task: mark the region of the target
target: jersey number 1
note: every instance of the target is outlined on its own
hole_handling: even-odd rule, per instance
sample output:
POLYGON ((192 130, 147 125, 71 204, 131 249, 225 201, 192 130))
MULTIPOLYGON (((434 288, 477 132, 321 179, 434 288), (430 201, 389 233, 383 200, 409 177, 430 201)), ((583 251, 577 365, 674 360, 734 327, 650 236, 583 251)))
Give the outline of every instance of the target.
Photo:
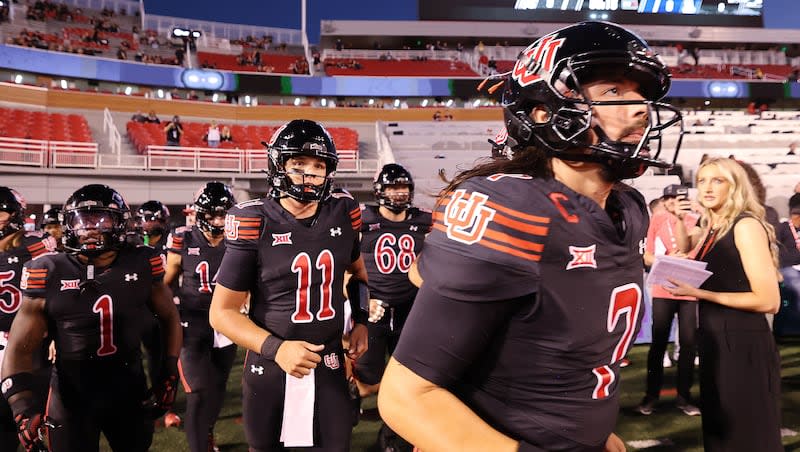
MULTIPOLYGON (((296 309, 290 319, 295 323, 310 323, 314 318, 310 311, 311 295, 310 288, 312 280, 312 259, 307 253, 303 252, 295 257, 291 265, 292 272, 298 274, 298 281, 296 295, 296 309)), ((322 271, 322 281, 320 285, 320 307, 316 315, 317 320, 327 320, 335 317, 335 311, 332 305, 332 289, 334 270, 334 263, 333 254, 328 250, 323 250, 317 258, 315 268, 322 271)))
POLYGON ((107 356, 116 353, 117 349, 113 342, 113 305, 112 298, 108 295, 104 295, 97 299, 93 306, 93 312, 100 314, 100 346, 97 351, 97 356, 107 356))
MULTIPOLYGON (((625 327, 613 351, 610 364, 617 362, 624 357, 633 339, 633 335, 641 306, 642 292, 638 284, 634 283, 629 283, 613 289, 611 294, 607 319, 607 331, 612 334, 624 315, 625 327)), ((592 399, 603 399, 609 396, 609 388, 616 379, 616 375, 609 365, 595 367, 592 371, 598 380, 592 394, 592 399)))

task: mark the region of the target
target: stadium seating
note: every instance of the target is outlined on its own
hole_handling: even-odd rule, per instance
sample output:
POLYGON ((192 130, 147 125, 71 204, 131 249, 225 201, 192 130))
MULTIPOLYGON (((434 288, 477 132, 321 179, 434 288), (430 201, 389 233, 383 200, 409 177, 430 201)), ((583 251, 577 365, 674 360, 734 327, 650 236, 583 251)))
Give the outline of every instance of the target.
MULTIPOLYGON (((218 69, 242 72, 257 72, 257 67, 252 65, 243 66, 238 63, 236 55, 220 54, 200 51, 197 55, 197 59, 201 64, 218 69)), ((261 59, 262 65, 266 66, 270 66, 274 68, 272 72, 279 73, 289 74, 293 73, 292 67, 298 59, 304 59, 304 57, 299 55, 261 53, 261 59)))
POLYGON ((390 76, 471 77, 478 77, 477 73, 466 63, 459 61, 437 60, 420 61, 410 60, 347 59, 341 59, 329 58, 324 61, 326 75, 375 76, 390 76), (360 66, 359 70, 351 66, 354 60, 360 66))
MULTIPOLYGON (((244 125, 229 125, 233 141, 220 143, 220 149, 263 149, 262 141, 268 141, 278 127, 276 126, 244 125)), ((129 121, 126 126, 129 139, 140 154, 146 153, 148 146, 165 146, 166 136, 164 129, 165 124, 143 123, 129 121)), ((333 127, 327 129, 331 134, 341 158, 346 159, 353 159, 358 158, 358 134, 354 129, 333 127)), ((207 143, 203 139, 208 127, 208 123, 196 122, 183 122, 183 135, 180 144, 185 147, 207 147, 207 143)), ((224 124, 218 125, 221 129, 224 124)))
POLYGON ((36 140, 56 141, 93 142, 88 124, 84 116, 76 114, 47 113, 47 112, 0 108, 0 136, 11 138, 24 138, 36 140))

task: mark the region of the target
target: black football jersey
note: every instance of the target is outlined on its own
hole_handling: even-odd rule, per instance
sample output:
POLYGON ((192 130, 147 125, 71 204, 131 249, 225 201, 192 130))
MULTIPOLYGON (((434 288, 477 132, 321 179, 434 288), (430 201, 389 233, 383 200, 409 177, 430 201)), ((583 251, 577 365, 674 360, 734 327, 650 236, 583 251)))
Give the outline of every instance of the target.
POLYGON ((217 275, 225 250, 225 241, 216 246, 211 246, 201 230, 194 225, 190 228, 179 228, 172 232, 167 240, 169 252, 181 254, 181 286, 178 292, 181 310, 192 310, 209 311, 213 290, 216 283, 217 275))
MULTIPOLYGON (((601 444, 614 427, 618 410, 619 366, 638 331, 643 311, 642 297, 644 241, 649 221, 644 198, 633 189, 613 189, 605 211, 594 201, 579 194, 554 179, 535 179, 525 175, 500 174, 470 179, 449 195, 434 214, 434 230, 428 237, 419 264, 424 284, 446 297, 464 302, 479 303, 511 299, 535 293, 524 315, 513 315, 489 344, 491 351, 480 355, 484 358, 467 369, 464 379, 474 386, 478 407, 494 424, 517 433, 525 430, 519 414, 552 431, 585 444, 601 444)), ((401 349, 399 360, 414 369, 408 358, 418 351, 401 349)), ((441 328, 442 324, 430 324, 427 328, 441 328)))
POLYGON ((57 244, 54 238, 40 231, 27 232, 22 235, 20 245, 5 252, 0 252, 0 332, 8 332, 22 301, 22 293, 20 285, 24 264, 34 258, 56 251, 57 244))
POLYGON ((392 307, 412 301, 418 289, 408 280, 408 271, 422 249, 426 234, 430 232, 432 225, 432 214, 416 208, 408 209, 406 219, 396 222, 387 219, 380 214, 378 206, 362 205, 361 252, 369 277, 370 296, 386 302, 392 307))
POLYGON ((341 339, 344 323, 344 306, 343 281, 345 270, 360 256, 358 232, 361 226, 360 206, 349 195, 342 194, 319 204, 317 215, 310 226, 296 219, 274 199, 263 199, 244 202, 230 210, 226 218, 227 249, 220 268, 218 282, 227 288, 239 291, 251 291, 250 318, 259 326, 284 339, 309 341, 320 345, 341 339))
POLYGON ((59 358, 66 360, 91 360, 104 357, 120 357, 126 359, 139 356, 142 329, 141 322, 154 282, 163 280, 164 268, 160 257, 152 255, 152 248, 127 246, 120 250, 116 260, 107 268, 96 268, 82 264, 75 255, 63 253, 44 255, 26 264, 21 285, 25 296, 36 298, 45 298, 45 312, 48 319, 49 331, 56 343, 59 358))

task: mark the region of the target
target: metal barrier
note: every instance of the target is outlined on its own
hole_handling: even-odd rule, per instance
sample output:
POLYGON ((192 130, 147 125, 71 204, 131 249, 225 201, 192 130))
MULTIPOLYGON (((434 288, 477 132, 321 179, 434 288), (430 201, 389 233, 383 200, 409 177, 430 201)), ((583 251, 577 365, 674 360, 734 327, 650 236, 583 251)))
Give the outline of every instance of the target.
MULTIPOLYGON (((144 155, 129 155, 105 153, 98 153, 98 143, 62 142, 0 137, 0 165, 60 168, 117 169, 152 171, 256 173, 266 170, 268 166, 268 156, 266 150, 215 149, 211 148, 150 146, 144 155)), ((371 175, 377 171, 378 160, 349 158, 354 152, 343 151, 344 158, 340 159, 337 171, 341 173, 367 173, 371 175)))
POLYGON ((4 137, 0 137, 0 165, 5 165, 42 167, 46 165, 48 149, 47 141, 4 137))

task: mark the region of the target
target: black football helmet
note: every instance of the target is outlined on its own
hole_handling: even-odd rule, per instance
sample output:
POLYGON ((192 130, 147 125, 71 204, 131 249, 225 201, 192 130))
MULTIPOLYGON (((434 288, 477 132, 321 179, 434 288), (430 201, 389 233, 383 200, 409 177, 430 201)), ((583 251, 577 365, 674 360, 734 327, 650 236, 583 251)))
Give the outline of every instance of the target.
POLYGON ((214 237, 221 236, 224 232, 224 226, 215 226, 211 224, 212 219, 217 216, 225 216, 227 212, 236 202, 231 189, 224 183, 217 181, 212 181, 205 184, 197 193, 195 197, 194 205, 196 213, 196 223, 200 230, 210 233, 214 237))
POLYGON ((268 147, 269 160, 267 172, 269 182, 272 188, 270 195, 276 198, 290 197, 302 202, 318 202, 326 200, 330 196, 333 174, 336 170, 338 159, 334 143, 326 129, 319 123, 309 120, 294 120, 278 128, 272 137, 269 143, 263 143, 268 147), (309 183, 294 184, 291 179, 285 167, 286 161, 290 158, 302 155, 320 158, 326 162, 326 172, 325 181, 320 185, 309 183))
POLYGON ((373 184, 375 196, 378 204, 387 208, 394 213, 399 213, 411 207, 414 194, 414 183, 411 174, 401 165, 395 163, 385 164, 378 174, 373 184), (408 196, 403 195, 399 196, 397 195, 389 196, 385 193, 386 188, 395 185, 405 185, 409 187, 409 192, 408 196))
POLYGON ((504 117, 507 134, 503 139, 511 151, 533 146, 563 160, 599 162, 604 165, 615 179, 638 177, 649 166, 666 168, 675 162, 683 132, 683 121, 679 110, 660 101, 667 93, 671 84, 668 68, 650 48, 645 41, 626 29, 608 22, 589 21, 568 26, 540 38, 523 51, 508 77, 503 95, 504 117), (593 118, 595 106, 644 104, 648 114, 642 135, 638 143, 611 140, 593 118), (585 84, 603 79, 612 80, 618 78, 637 81, 643 100, 591 101, 584 90, 585 84), (671 163, 659 160, 663 130, 676 127, 677 143, 671 163), (547 122, 535 123, 529 115, 537 107, 544 109, 548 117, 547 122), (652 151, 654 142, 658 145, 656 151, 652 151))
POLYGON ((20 230, 24 230, 26 204, 25 200, 17 191, 5 186, 0 186, 0 211, 6 212, 10 214, 9 221, 0 230, 0 239, 4 238, 20 230))
POLYGON ((169 210, 162 202, 155 200, 151 200, 142 204, 136 211, 134 215, 134 227, 138 233, 144 236, 158 236, 162 235, 167 231, 170 214, 169 210))
POLYGON ((119 249, 123 245, 130 213, 129 207, 119 192, 105 185, 97 184, 91 184, 83 187, 74 192, 66 201, 61 214, 64 235, 62 239, 64 247, 67 251, 91 257, 96 256, 106 251, 119 249))
POLYGON ((40 225, 40 229, 44 229, 47 225, 61 225, 61 221, 59 216, 63 210, 59 207, 54 207, 44 212, 40 225))

